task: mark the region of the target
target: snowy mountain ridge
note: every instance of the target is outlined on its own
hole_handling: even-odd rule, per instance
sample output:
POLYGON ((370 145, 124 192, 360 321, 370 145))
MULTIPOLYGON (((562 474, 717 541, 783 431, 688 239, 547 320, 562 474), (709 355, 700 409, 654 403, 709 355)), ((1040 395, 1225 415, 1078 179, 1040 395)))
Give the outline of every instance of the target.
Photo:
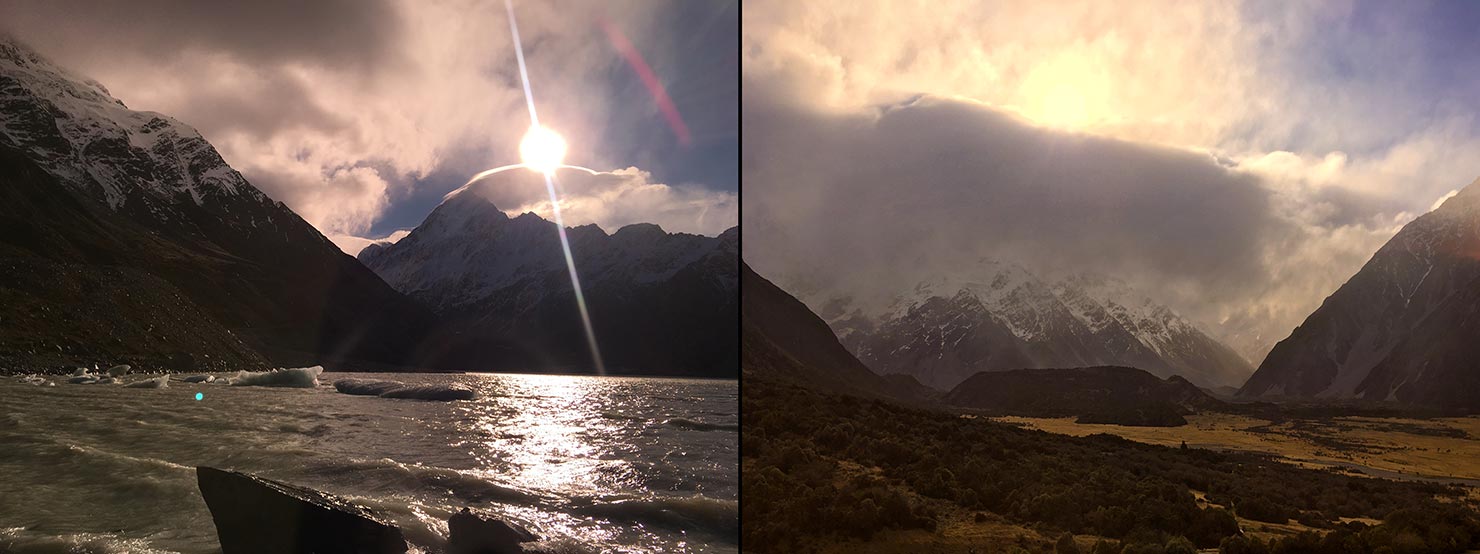
POLYGON ((931 277, 889 301, 855 302, 848 296, 834 296, 828 304, 829 323, 858 358, 880 373, 906 373, 933 387, 948 389, 978 371, 1042 367, 1079 367, 1095 365, 1125 365, 1145 369, 1163 378, 1176 373, 1202 386, 1239 385, 1250 370, 1246 361, 1178 314, 1113 278, 1079 273, 1056 281, 1045 281, 1020 265, 986 259, 953 275, 931 277))
POLYGON ((349 257, 297 214, 252 186, 194 129, 162 114, 130 110, 101 85, 62 68, 12 38, 0 37, 0 174, 6 183, 0 217, 13 232, 0 237, 0 250, 13 274, 48 276, 19 282, 12 275, 9 302, 0 303, 0 319, 25 322, 44 306, 66 306, 71 313, 97 313, 115 322, 101 331, 78 332, 69 320, 36 320, 16 325, 32 335, 0 333, 0 357, 35 364, 68 363, 66 351, 129 356, 143 365, 183 369, 226 358, 249 364, 270 360, 277 363, 428 365, 421 348, 435 349, 437 321, 431 311, 395 291, 366 268, 349 257), (163 336, 127 310, 139 297, 170 308, 170 317, 193 312, 201 315, 178 337, 163 336), (144 337, 153 347, 146 351, 131 350, 129 341, 144 337), (49 359, 28 340, 54 343, 49 359))
MULTIPOLYGON (((473 343, 501 345, 505 352, 488 349, 499 363, 588 363, 581 350, 570 347, 584 342, 572 285, 556 224, 530 212, 511 217, 492 202, 500 187, 544 186, 533 173, 518 169, 486 179, 448 196, 421 224, 396 243, 372 244, 359 253, 359 260, 400 291, 427 304, 473 343)), ((717 237, 667 232, 654 224, 630 224, 610 233, 590 224, 565 228, 580 283, 607 364, 634 369, 693 375, 732 375, 738 372, 738 350, 732 339, 738 331, 739 228, 731 228, 717 237)))
POLYGON ((169 218, 168 205, 187 198, 199 206, 212 196, 246 194, 257 200, 263 196, 224 161, 196 130, 168 116, 152 112, 130 110, 97 82, 76 75, 48 61, 17 41, 0 36, 0 123, 0 136, 11 145, 22 146, 63 182, 117 210, 128 200, 141 198, 135 191, 149 193, 151 211, 169 218))

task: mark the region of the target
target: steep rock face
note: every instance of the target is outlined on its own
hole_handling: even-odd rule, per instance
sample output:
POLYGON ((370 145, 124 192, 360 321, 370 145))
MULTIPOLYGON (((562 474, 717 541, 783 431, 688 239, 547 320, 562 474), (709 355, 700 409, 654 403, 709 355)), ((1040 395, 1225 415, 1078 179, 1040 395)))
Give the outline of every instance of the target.
MULTIPOLYGON (((97 83, 68 73, 13 40, 0 39, 0 153, 4 154, 7 181, 25 181, 31 204, 45 204, 51 213, 36 212, 19 205, 0 206, 0 221, 16 232, 0 236, 0 249, 17 267, 59 262, 82 268, 111 266, 138 270, 165 283, 151 294, 178 296, 216 322, 199 327, 206 334, 230 333, 214 342, 241 342, 279 364, 325 361, 409 362, 424 330, 434 327, 435 315, 396 292, 336 247, 292 211, 258 191, 224 162, 214 148, 190 127, 161 114, 129 110, 97 83)), ((30 347, 0 343, 0 349, 17 358, 29 355, 30 347)), ((89 339, 93 345, 122 342, 131 336, 126 333, 89 339)), ((41 290, 22 290, 18 294, 40 297, 52 294, 41 290)), ((0 307, 0 318, 5 318, 15 306, 0 307)), ((244 356, 218 350, 213 354, 244 356)))
POLYGON ((1358 271, 1272 351, 1238 393, 1246 397, 1316 397, 1391 400, 1448 407, 1480 407, 1476 366, 1480 358, 1480 324, 1475 320, 1480 301, 1480 180, 1435 209, 1407 224, 1358 271))
MULTIPOLYGON (((495 206, 480 187, 497 185, 480 182, 450 195, 422 224, 397 243, 370 245, 358 257, 395 288, 434 308, 461 336, 438 354, 442 359, 471 368, 587 370, 592 367, 575 296, 555 224, 530 213, 511 218, 495 206)), ((618 372, 735 377, 738 371, 738 352, 734 339, 738 330, 738 227, 714 237, 665 232, 656 225, 635 223, 609 235, 593 224, 567 229, 572 255, 607 369, 618 372)))
POLYGON ((1249 367, 1237 354, 1173 312, 1114 279, 1081 275, 1050 283, 1015 264, 984 261, 956 276, 926 280, 875 313, 855 310, 831 321, 846 345, 865 363, 880 373, 912 375, 925 384, 946 391, 977 372, 1010 369, 1121 365, 1145 369, 1159 376, 1180 375, 1201 386, 1237 385, 1249 372, 1249 367))
POLYGON ((844 348, 825 321, 813 313, 800 301, 753 271, 742 262, 742 365, 745 376, 797 383, 816 389, 874 397, 915 398, 923 392, 923 387, 912 378, 900 376, 890 379, 875 374, 844 348))

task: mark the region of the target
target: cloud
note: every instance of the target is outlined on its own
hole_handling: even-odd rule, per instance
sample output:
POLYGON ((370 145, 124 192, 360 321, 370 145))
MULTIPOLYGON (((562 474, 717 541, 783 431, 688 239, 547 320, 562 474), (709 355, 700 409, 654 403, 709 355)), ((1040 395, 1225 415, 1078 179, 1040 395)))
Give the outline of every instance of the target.
MULTIPOLYGON (((502 2, 383 0, 364 1, 211 3, 163 0, 132 2, 23 2, 0 0, 0 26, 61 64, 101 82, 132 108, 166 113, 197 129, 251 182, 305 217, 327 235, 362 236, 370 232, 391 205, 417 193, 430 175, 469 175, 485 168, 517 162, 517 143, 530 123, 502 2)), ((601 32, 601 20, 621 29, 643 50, 657 54, 673 34, 669 3, 627 0, 593 7, 577 2, 515 2, 541 123, 559 130, 572 145, 568 161, 594 167, 623 167, 675 157, 671 147, 653 146, 632 134, 648 125, 666 134, 666 127, 648 104, 634 107, 631 94, 613 89, 611 75, 629 70, 601 32)), ((714 127, 695 121, 696 139, 714 127)), ((655 55, 652 61, 662 77, 663 61, 670 55, 655 55)), ((675 97, 681 104, 693 98, 675 88, 675 97)))
POLYGON ((794 105, 746 82, 749 102, 745 109, 744 254, 754 266, 819 302, 840 294, 852 295, 864 306, 881 302, 936 272, 949 272, 981 257, 1016 260, 1048 275, 1085 270, 1120 276, 1207 327, 1256 361, 1361 265, 1412 213, 1395 218, 1372 208, 1372 197, 1335 185, 1349 168, 1341 155, 1312 160, 1281 152, 1249 160, 1220 159, 1203 150, 1171 147, 1042 128, 1017 115, 974 102, 925 96, 905 104, 845 112, 821 113, 794 105))
POLYGON ((372 238, 366 238, 347 235, 331 235, 327 237, 347 255, 356 256, 366 247, 372 244, 379 243, 396 243, 409 234, 410 230, 397 230, 389 235, 378 239, 372 238))
MULTIPOLYGON (((654 223, 668 231, 714 236, 737 224, 738 214, 737 196, 733 193, 692 186, 673 186, 652 182, 649 172, 630 167, 608 172, 589 173, 581 170, 565 169, 557 172, 561 212, 567 227, 594 223, 608 232, 636 223, 654 223)), ((494 174, 469 186, 472 191, 483 196, 511 216, 530 211, 550 221, 555 219, 543 178, 538 174, 521 168, 494 174)))
POLYGON ((44 2, 6 1, 0 4, 0 19, 30 42, 46 45, 48 55, 101 67, 125 53, 165 62, 188 53, 225 54, 250 65, 274 65, 287 62, 370 70, 386 58, 396 56, 403 37, 396 3, 383 0, 317 0, 309 3, 290 0, 264 0, 252 2, 197 2, 186 0, 142 0, 127 2, 101 2, 86 0, 60 0, 44 2))
POLYGON ((814 301, 839 292, 888 293, 977 256, 1011 257, 1047 272, 1089 269, 1123 277, 1213 330, 1256 363, 1402 225, 1431 207, 1436 199, 1480 175, 1480 123, 1470 102, 1480 78, 1458 68, 1473 66, 1474 38, 1459 25, 1435 42, 1428 8, 1357 2, 1331 4, 1138 2, 935 2, 927 10, 912 2, 814 3, 755 0, 743 12, 745 254, 755 266, 814 301))

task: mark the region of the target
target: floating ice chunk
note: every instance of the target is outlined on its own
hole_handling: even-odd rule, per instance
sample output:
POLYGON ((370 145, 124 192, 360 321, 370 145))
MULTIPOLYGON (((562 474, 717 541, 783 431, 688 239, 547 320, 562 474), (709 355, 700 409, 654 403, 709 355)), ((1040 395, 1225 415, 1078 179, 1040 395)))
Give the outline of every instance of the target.
POLYGON ((471 400, 475 398, 475 393, 471 389, 458 385, 418 385, 389 390, 379 395, 384 398, 430 400, 442 401, 461 400, 471 400))
POLYGON ((87 375, 90 371, 86 368, 82 368, 80 367, 75 369, 74 373, 71 375, 74 377, 79 377, 87 375))
POLYGON ((216 377, 212 375, 193 375, 182 379, 183 382, 190 383, 207 383, 215 381, 216 377))
POLYGON ((119 377, 127 374, 131 372, 131 366, 126 364, 119 365, 116 365, 108 369, 108 375, 111 377, 119 377))
POLYGON ((92 384, 110 384, 121 383, 121 380, 116 379, 112 377, 102 377, 92 384))
POLYGON ((318 386, 317 378, 323 371, 322 366, 312 366, 314 367, 278 369, 266 372, 239 372, 235 378, 230 379, 229 384, 233 386, 259 386, 282 387, 313 388, 318 386))
POLYGON ((91 384, 96 383, 98 379, 97 376, 90 374, 85 374, 72 377, 68 380, 69 384, 91 384))
POLYGON ((396 381, 383 381, 359 379, 343 379, 333 383, 336 390, 345 394, 375 396, 386 398, 447 401, 456 400, 472 400, 475 396, 474 390, 458 385, 409 385, 396 381))
POLYGON ((404 383, 397 381, 383 381, 360 379, 341 379, 333 383, 336 390, 343 394, 377 396, 389 391, 406 387, 404 383))
POLYGON ((50 381, 42 377, 34 375, 21 377, 19 381, 29 384, 39 386, 50 384, 50 381))
POLYGON ((136 382, 126 385, 127 388, 168 388, 168 375, 158 377, 136 382))

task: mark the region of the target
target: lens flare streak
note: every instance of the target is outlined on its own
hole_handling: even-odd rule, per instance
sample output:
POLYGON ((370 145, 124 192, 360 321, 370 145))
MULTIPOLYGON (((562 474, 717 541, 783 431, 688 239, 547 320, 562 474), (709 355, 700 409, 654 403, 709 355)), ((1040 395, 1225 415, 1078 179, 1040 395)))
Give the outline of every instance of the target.
MULTIPOLYGON (((598 374, 605 375, 604 365, 573 258, 561 212, 552 171, 541 171, 544 177, 568 272, 570 277, 591 355, 598 374)), ((532 128, 540 127, 518 31, 517 24, 511 0, 504 1, 509 20, 522 83, 531 120, 532 128)), ((475 177, 469 184, 490 172, 484 172, 475 177)))

